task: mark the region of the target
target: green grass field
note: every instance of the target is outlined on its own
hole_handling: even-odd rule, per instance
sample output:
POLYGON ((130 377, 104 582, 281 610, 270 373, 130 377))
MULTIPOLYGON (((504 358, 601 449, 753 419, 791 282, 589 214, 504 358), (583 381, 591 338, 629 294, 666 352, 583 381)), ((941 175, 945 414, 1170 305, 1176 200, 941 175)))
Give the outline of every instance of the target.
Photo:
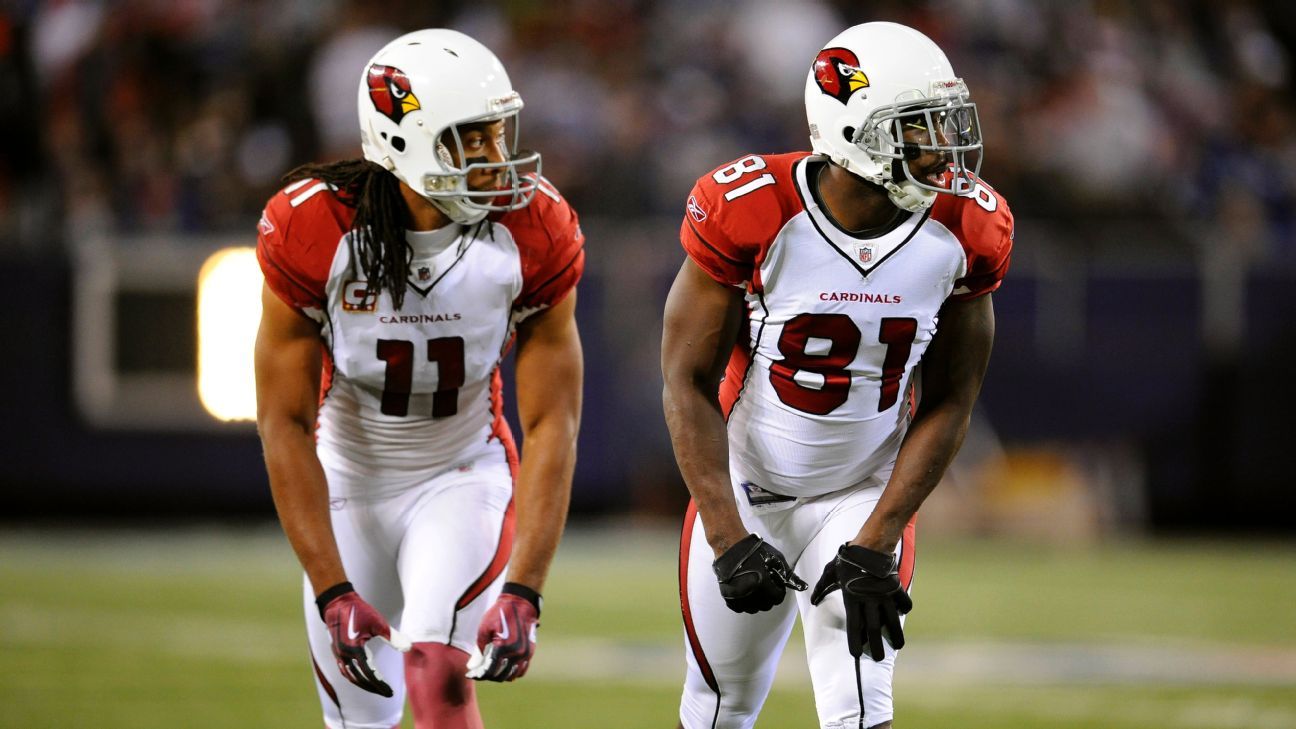
MULTIPOLYGON (((1202 542, 1131 542, 1081 549, 1006 542, 962 541, 921 544, 915 599, 896 681, 898 728, 1035 729, 1219 728, 1290 729, 1296 726, 1296 548, 1292 545, 1202 542)), ((288 547, 275 530, 206 530, 170 532, 8 532, 0 538, 0 728, 321 727, 300 628, 299 573, 288 547)), ((528 678, 512 685, 481 687, 483 711, 491 729, 566 727, 664 728, 673 726, 683 661, 675 583, 676 542, 668 530, 573 530, 564 544, 549 585, 539 653, 528 678)), ((758 727, 816 726, 799 642, 795 638, 758 727)))

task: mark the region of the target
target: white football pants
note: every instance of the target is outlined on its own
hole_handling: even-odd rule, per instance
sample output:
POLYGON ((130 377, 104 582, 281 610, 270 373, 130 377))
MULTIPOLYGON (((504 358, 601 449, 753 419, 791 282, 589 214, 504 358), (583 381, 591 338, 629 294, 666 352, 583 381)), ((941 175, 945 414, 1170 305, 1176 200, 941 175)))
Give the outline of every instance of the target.
MULTIPOLYGON (((499 594, 513 538, 512 475, 501 449, 500 454, 465 464, 406 489, 369 499, 353 496, 331 499, 332 526, 346 572, 358 594, 414 642, 445 643, 470 653, 474 646, 480 618, 499 594)), ((370 643, 380 675, 395 693, 387 699, 354 686, 341 675, 332 653, 328 631, 320 617, 309 582, 304 580, 303 603, 311 656, 326 725, 332 729, 390 729, 401 722, 405 696, 403 655, 378 640, 370 643)), ((347 476, 327 470, 329 484, 341 484, 347 476)), ((346 493, 356 493, 363 484, 347 484, 346 493)))
MULTIPOLYGON (((844 604, 839 590, 827 596, 817 608, 810 604, 810 595, 826 564, 834 558, 840 545, 855 537, 882 493, 881 484, 762 507, 750 505, 740 487, 734 493, 744 525, 779 550, 810 589, 800 593, 791 591, 783 603, 769 611, 751 615, 732 612, 722 600, 712 565, 714 557, 694 505, 690 503, 681 538, 680 590, 684 622, 687 666, 679 717, 684 729, 748 729, 753 726, 774 679, 777 663, 799 612, 802 621, 819 722, 824 729, 854 729, 873 726, 893 718, 892 681, 895 651, 887 644, 885 660, 876 663, 866 655, 859 660, 859 682, 856 678, 856 662, 847 649, 844 604)), ((897 548, 902 583, 908 590, 914 567, 914 527, 911 522, 897 548)))

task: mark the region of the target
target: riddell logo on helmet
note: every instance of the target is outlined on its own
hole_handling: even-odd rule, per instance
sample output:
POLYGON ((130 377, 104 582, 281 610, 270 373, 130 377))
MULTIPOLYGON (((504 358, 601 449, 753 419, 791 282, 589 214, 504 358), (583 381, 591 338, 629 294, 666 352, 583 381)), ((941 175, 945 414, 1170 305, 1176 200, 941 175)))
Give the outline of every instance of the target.
POLYGON ((376 110, 398 124, 407 113, 421 108, 420 102, 413 93, 409 78, 404 72, 394 67, 374 64, 369 67, 367 74, 367 82, 370 96, 376 110))
POLYGON ((870 85, 868 78, 860 68, 857 55, 848 49, 842 48, 826 48, 818 54, 813 64, 813 69, 816 82, 823 93, 845 104, 855 92, 870 85))

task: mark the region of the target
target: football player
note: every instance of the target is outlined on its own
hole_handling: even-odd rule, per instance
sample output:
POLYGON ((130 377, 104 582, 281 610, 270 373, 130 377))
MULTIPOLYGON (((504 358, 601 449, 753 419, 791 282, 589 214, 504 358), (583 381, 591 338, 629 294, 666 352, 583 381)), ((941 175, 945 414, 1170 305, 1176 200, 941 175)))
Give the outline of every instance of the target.
POLYGON ((535 649, 544 582, 566 518, 581 400, 582 356, 574 315, 576 285, 584 266, 583 238, 575 212, 539 171, 539 154, 518 152, 516 120, 523 103, 498 59, 485 46, 454 30, 428 29, 402 36, 384 47, 360 71, 358 97, 363 159, 308 165, 288 174, 286 186, 271 198, 260 221, 257 253, 265 278, 263 313, 256 345, 258 421, 273 498, 284 530, 305 571, 303 600, 314 673, 327 727, 387 728, 399 725, 407 695, 417 728, 481 727, 472 679, 510 681, 524 676, 535 649), (501 408, 500 360, 516 338, 517 402, 526 445, 520 462, 501 408))
POLYGON ((1014 224, 1006 202, 978 174, 982 139, 970 93, 937 45, 916 30, 892 23, 867 23, 843 31, 818 53, 807 76, 805 99, 813 153, 747 155, 700 178, 687 200, 680 237, 687 256, 666 302, 662 358, 665 411, 681 473, 692 495, 681 541, 680 586, 688 664, 679 721, 687 729, 752 727, 770 687, 778 659, 798 614, 803 622, 819 721, 822 727, 890 727, 892 677, 914 570, 914 516, 960 446, 988 363, 995 326, 991 298, 1008 267, 1014 224))

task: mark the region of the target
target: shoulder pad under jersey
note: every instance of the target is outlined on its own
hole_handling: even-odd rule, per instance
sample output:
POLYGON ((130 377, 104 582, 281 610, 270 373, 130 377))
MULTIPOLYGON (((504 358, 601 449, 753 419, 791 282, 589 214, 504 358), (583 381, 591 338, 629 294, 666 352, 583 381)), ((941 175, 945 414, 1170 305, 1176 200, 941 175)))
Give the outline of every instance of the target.
POLYGON ((324 308, 328 276, 337 247, 349 230, 354 216, 354 210, 342 203, 328 184, 315 179, 305 179, 290 184, 269 199, 258 224, 257 257, 267 284, 285 303, 297 309, 324 308))
POLYGON ((522 290, 514 304, 516 310, 535 310, 556 305, 573 290, 583 273, 585 240, 576 212, 550 181, 536 175, 537 189, 531 202, 525 207, 505 213, 494 221, 510 231, 519 250, 523 281, 522 290))
POLYGON ((971 196, 938 195, 932 211, 932 218, 948 228, 960 242, 967 256, 967 273, 955 282, 951 298, 957 300, 971 299, 994 291, 999 287, 1009 267, 1014 237, 1014 222, 1012 213, 1006 200, 983 180, 976 180, 971 196))
POLYGON ((691 259, 719 283, 738 286, 753 284, 754 277, 771 243, 789 220, 804 209, 793 174, 795 163, 808 156, 807 151, 776 155, 749 155, 719 167, 698 179, 688 196, 680 232, 681 243, 691 259))

